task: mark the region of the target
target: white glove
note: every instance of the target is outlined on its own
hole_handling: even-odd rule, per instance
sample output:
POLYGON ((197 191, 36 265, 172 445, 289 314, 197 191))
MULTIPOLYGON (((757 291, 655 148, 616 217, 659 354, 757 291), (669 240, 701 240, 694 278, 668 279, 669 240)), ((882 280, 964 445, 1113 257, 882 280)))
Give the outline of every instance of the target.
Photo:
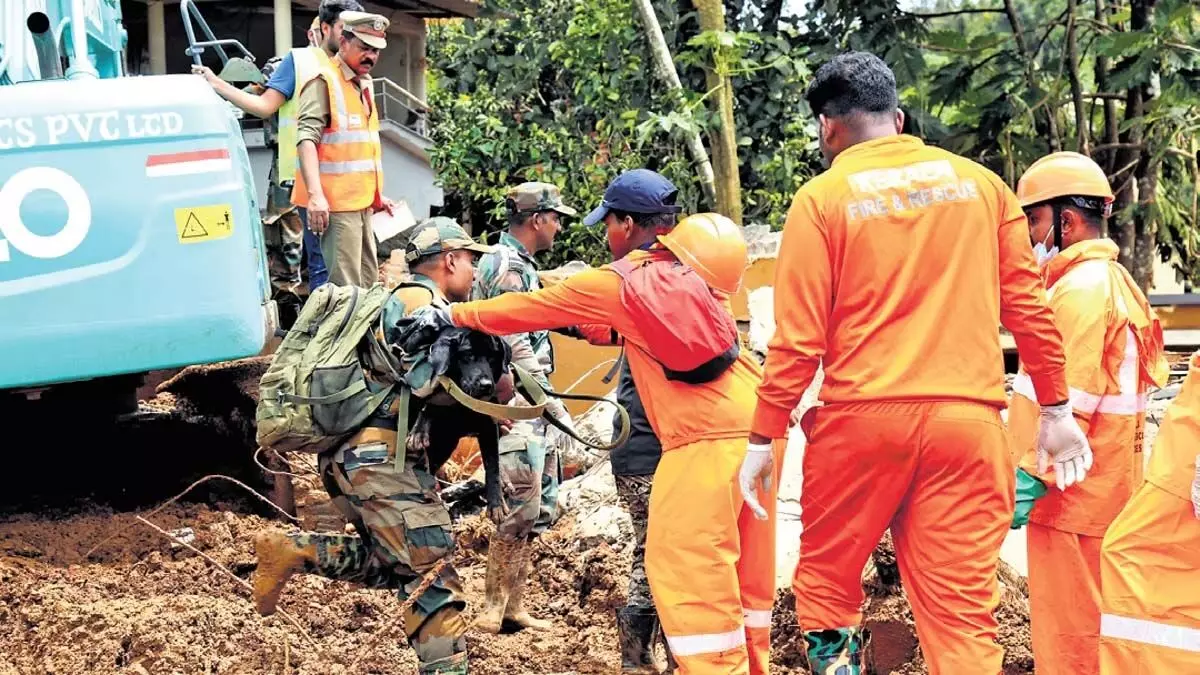
POLYGON ((1200 520, 1200 456, 1196 457, 1196 466, 1193 481, 1191 485, 1191 500, 1195 517, 1200 520))
POLYGON ((1042 406, 1037 448, 1038 464, 1038 473, 1045 473, 1052 461, 1054 466, 1057 486, 1061 490, 1083 480, 1093 464, 1093 454, 1083 431, 1075 420, 1070 402, 1054 406, 1042 406))
MULTIPOLYGON (((575 441, 570 435, 558 428, 547 423, 545 433, 545 441, 548 446, 556 448, 561 459, 566 452, 571 449, 575 441)), ((548 405, 546 409, 555 418, 573 431, 577 431, 570 414, 562 404, 560 399, 551 399, 551 401, 557 402, 559 406, 548 405)))
POLYGON ((756 488, 761 486, 764 492, 770 493, 774 474, 773 449, 772 444, 759 444, 749 443, 738 477, 740 490, 746 504, 750 506, 756 517, 760 520, 766 520, 769 515, 757 499, 756 488))

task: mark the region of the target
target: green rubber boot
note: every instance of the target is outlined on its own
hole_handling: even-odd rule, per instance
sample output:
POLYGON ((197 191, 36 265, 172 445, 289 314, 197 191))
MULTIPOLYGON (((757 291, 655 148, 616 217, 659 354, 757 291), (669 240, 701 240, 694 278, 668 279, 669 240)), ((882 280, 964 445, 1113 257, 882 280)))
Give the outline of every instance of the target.
POLYGON ((468 675, 468 656, 466 652, 461 652, 433 662, 419 665, 418 675, 468 675))
POLYGON ((1045 484, 1039 479, 1028 473, 1024 469, 1018 468, 1016 474, 1015 507, 1013 519, 1010 529, 1020 529, 1028 523, 1030 514, 1037 500, 1044 496, 1048 492, 1045 484))
POLYGON ((842 628, 803 632, 811 672, 815 675, 863 675, 862 663, 863 639, 861 627, 846 627, 842 628))

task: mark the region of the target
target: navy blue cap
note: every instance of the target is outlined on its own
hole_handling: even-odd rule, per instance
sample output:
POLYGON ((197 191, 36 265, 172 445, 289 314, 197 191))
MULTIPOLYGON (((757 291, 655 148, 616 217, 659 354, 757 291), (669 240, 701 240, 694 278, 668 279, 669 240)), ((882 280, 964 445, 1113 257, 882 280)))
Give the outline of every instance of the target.
POLYGON ((583 221, 584 225, 589 227, 603 220, 611 209, 640 214, 677 213, 682 212, 682 207, 673 203, 678 190, 667 178, 656 172, 645 169, 634 169, 621 174, 610 183, 605 192, 601 205, 588 214, 583 221))

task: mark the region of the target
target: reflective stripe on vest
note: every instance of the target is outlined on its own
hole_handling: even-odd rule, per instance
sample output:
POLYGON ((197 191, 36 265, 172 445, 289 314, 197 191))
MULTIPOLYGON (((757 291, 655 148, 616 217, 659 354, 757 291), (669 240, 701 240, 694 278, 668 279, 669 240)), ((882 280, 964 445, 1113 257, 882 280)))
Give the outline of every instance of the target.
MULTIPOLYGON (((343 212, 363 210, 379 202, 382 185, 382 158, 380 145, 378 115, 368 79, 363 82, 364 91, 370 102, 370 114, 353 82, 343 77, 340 59, 332 59, 321 73, 328 85, 330 115, 329 126, 323 130, 321 140, 317 147, 318 168, 322 190, 332 212, 343 212)), ((302 173, 296 172, 292 203, 306 207, 308 203, 308 192, 302 173)))
POLYGON ((327 54, 320 47, 303 47, 290 50, 294 65, 294 85, 293 94, 277 112, 278 143, 277 148, 277 176, 281 184, 294 180, 298 168, 297 149, 297 125, 298 99, 305 84, 321 73, 323 68, 329 61, 327 54))

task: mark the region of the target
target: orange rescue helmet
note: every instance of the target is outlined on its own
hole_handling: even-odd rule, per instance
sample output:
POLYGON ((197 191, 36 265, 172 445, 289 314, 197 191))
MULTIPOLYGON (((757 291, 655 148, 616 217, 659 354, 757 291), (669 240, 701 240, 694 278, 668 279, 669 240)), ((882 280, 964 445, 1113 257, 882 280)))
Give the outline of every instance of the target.
POLYGON ((1019 179, 1016 192, 1022 208, 1062 197, 1076 196, 1102 199, 1107 211, 1115 198, 1103 169, 1087 156, 1072 151, 1061 151, 1044 156, 1032 164, 1019 179))
POLYGON ((747 244, 741 227, 723 215, 709 212, 696 214, 683 218, 670 232, 658 236, 658 240, 681 261, 691 267, 711 287, 731 295, 737 292, 741 285, 748 262, 747 244))

